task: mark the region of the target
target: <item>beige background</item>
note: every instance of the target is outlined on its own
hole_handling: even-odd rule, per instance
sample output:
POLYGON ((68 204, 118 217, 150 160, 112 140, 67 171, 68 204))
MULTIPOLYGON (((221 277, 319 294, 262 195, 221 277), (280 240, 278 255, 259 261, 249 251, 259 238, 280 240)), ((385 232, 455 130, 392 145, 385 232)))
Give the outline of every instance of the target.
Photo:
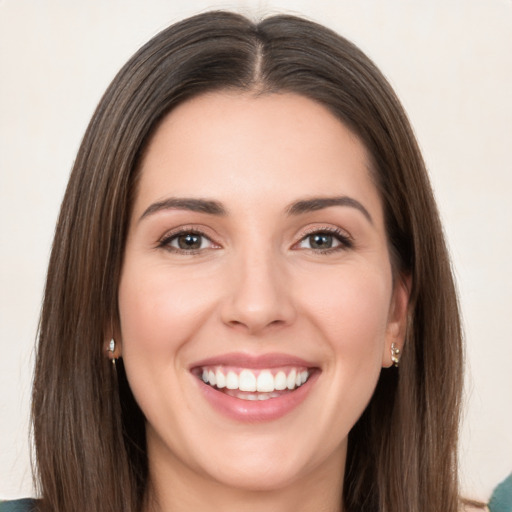
POLYGON ((219 2, 180 0, 113 1, 0 0, 0 493, 0 497, 31 495, 28 422, 32 357, 45 272, 57 212, 76 150, 97 101, 120 66, 142 43, 171 22, 212 7, 229 8, 255 15, 285 11, 299 13, 330 26, 355 42, 372 57, 394 85, 411 118, 430 171, 445 224, 459 286, 467 340, 468 369, 465 416, 461 439, 462 488, 471 496, 486 498, 492 488, 512 470, 512 115, 512 0, 294 0, 219 2))

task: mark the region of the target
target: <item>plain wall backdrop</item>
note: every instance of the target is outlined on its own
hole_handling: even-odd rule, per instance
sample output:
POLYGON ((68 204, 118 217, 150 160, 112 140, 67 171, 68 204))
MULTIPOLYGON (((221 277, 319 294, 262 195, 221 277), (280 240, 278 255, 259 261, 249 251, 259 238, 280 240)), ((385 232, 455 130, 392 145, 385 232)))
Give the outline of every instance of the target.
POLYGON ((443 218, 459 288, 466 335, 467 367, 464 422, 461 433, 461 478, 465 494, 486 499, 492 488, 512 470, 512 90, 512 0, 286 0, 215 2, 204 0, 94 0, 70 2, 63 0, 0 0, 0 493, 0 498, 33 495, 29 453, 29 410, 34 346, 46 269, 56 218, 71 166, 87 123, 105 88, 125 61, 147 40, 169 24, 187 16, 213 8, 232 9, 255 17, 280 12, 299 13, 328 26, 357 43, 378 65, 391 82, 405 106, 424 153, 443 218))

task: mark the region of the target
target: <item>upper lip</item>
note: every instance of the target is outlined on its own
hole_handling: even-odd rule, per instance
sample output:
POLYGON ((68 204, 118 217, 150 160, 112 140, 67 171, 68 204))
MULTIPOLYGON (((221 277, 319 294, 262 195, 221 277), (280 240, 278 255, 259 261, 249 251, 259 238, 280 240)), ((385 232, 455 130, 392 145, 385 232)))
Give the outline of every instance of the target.
POLYGON ((270 353, 255 355, 246 353, 234 352, 215 356, 195 362, 190 365, 190 369, 207 366, 229 366, 254 369, 273 368, 286 366, 305 367, 310 368, 315 366, 314 364, 298 357, 283 353, 270 353))

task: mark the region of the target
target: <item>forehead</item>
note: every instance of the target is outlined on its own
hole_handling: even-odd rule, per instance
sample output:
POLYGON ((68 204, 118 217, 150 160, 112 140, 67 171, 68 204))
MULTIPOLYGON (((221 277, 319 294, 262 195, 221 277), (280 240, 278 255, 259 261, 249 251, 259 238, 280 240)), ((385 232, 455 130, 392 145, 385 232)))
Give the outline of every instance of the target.
MULTIPOLYGON (((323 106, 305 97, 290 93, 258 95, 234 92, 214 92, 197 97, 180 105, 164 118, 147 147, 141 166, 141 174, 135 208, 139 212, 151 202, 168 196, 213 198, 227 204, 260 205, 270 205, 273 200, 282 204, 310 195, 319 196, 348 195, 373 204, 374 209, 380 210, 380 199, 372 181, 369 160, 366 149, 356 136, 323 106)), ((373 211, 377 218, 380 211, 373 211)))

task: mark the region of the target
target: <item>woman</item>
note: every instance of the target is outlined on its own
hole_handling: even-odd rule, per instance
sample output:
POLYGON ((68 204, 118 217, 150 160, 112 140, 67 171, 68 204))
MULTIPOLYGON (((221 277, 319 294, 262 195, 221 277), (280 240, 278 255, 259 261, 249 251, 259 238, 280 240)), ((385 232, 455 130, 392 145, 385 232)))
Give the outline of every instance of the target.
POLYGON ((33 420, 40 498, 37 511, 223 510, 450 511, 459 510, 456 449, 462 374, 461 336, 456 295, 439 219, 422 158, 402 107, 382 75, 362 52, 338 35, 311 22, 288 16, 271 17, 257 24, 231 13, 206 13, 178 23, 156 36, 125 65, 103 97, 84 137, 63 202, 50 261, 40 331, 33 396, 33 420))

